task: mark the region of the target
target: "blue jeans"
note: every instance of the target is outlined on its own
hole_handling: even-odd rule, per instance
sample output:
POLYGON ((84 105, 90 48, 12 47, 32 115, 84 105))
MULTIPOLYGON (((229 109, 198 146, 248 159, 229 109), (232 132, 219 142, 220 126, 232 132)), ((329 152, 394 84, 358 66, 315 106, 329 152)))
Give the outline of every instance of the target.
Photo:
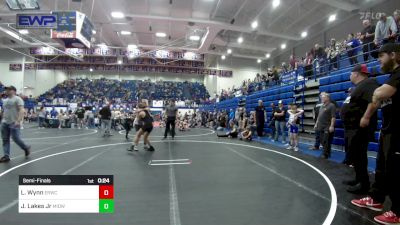
POLYGON ((39 127, 44 127, 45 118, 43 117, 38 117, 39 127))
POLYGON ((281 131, 282 139, 283 142, 286 142, 286 138, 285 129, 286 122, 284 121, 275 121, 275 141, 278 141, 279 135, 279 131, 281 131))
POLYGON ((1 126, 1 132, 3 144, 3 147, 4 155, 9 157, 10 155, 10 136, 16 144, 22 149, 25 151, 29 148, 21 139, 20 136, 20 127, 16 127, 14 124, 10 124, 2 123, 1 126))

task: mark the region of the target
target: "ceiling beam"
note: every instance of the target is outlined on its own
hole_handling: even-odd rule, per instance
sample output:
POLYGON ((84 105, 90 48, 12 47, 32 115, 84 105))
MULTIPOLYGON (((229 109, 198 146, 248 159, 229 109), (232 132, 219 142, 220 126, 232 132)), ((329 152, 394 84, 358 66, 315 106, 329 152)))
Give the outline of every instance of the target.
MULTIPOLYGON (((222 30, 227 30, 240 32, 247 33, 251 33, 255 31, 248 26, 242 26, 232 25, 228 23, 221 22, 210 20, 199 19, 191 18, 178 18, 162 16, 147 15, 137 14, 128 14, 125 16, 138 19, 153 20, 170 21, 186 23, 189 22, 193 22, 199 25, 210 26, 214 26, 222 30)), ((263 29, 257 30, 257 35, 262 35, 280 38, 291 40, 301 40, 301 36, 294 36, 283 34, 273 32, 263 29)), ((125 23, 110 23, 113 24, 129 24, 129 22, 125 23)))
POLYGON ((323 3, 336 8, 339 9, 349 12, 359 9, 360 7, 354 4, 347 2, 343 1, 331 0, 315 0, 318 2, 323 3))
POLYGON ((212 13, 210 17, 210 19, 211 19, 215 18, 216 14, 217 13, 222 1, 223 0, 218 0, 217 4, 212 13))

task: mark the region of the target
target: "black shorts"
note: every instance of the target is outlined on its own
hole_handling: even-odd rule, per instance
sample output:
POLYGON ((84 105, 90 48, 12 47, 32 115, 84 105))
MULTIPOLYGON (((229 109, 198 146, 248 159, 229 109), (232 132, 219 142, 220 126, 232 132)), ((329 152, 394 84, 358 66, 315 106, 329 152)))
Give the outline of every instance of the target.
POLYGON ((153 127, 147 127, 145 128, 141 127, 141 128, 144 132, 151 133, 153 129, 153 127))
POLYGON ((140 125, 136 125, 134 126, 136 131, 136 132, 140 130, 141 126, 140 125))

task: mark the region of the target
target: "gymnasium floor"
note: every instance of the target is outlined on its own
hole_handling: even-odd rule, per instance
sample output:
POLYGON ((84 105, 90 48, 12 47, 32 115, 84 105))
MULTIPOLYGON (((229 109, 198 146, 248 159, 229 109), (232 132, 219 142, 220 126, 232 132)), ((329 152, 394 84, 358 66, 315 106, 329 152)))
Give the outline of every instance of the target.
POLYGON ((169 225, 293 225, 334 224, 338 225, 363 224, 375 224, 372 220, 374 213, 354 207, 348 202, 356 196, 346 193, 342 180, 352 178, 353 170, 340 164, 265 144, 244 142, 217 137, 213 131, 205 129, 193 129, 188 132, 179 132, 174 140, 161 141, 162 129, 155 129, 152 136, 156 152, 146 152, 141 145, 139 152, 127 152, 128 143, 122 134, 115 133, 111 138, 102 138, 99 132, 94 130, 48 129, 39 130, 35 127, 28 127, 22 131, 25 141, 32 145, 32 156, 27 160, 22 156, 23 152, 12 144, 12 161, 8 164, 0 164, 0 224, 9 225, 51 225, 66 224, 87 225, 92 224, 169 225), (114 175, 115 203, 115 214, 18 214, 18 175, 29 175, 52 174, 101 175, 114 175), (187 159, 188 164, 166 165, 149 165, 169 159, 187 159))

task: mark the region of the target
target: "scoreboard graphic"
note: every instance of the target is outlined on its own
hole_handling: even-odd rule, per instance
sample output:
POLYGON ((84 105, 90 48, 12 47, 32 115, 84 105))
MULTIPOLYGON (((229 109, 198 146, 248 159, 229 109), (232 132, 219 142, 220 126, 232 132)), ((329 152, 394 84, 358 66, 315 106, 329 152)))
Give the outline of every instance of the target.
POLYGON ((113 175, 19 175, 19 213, 114 213, 114 196, 113 175))

